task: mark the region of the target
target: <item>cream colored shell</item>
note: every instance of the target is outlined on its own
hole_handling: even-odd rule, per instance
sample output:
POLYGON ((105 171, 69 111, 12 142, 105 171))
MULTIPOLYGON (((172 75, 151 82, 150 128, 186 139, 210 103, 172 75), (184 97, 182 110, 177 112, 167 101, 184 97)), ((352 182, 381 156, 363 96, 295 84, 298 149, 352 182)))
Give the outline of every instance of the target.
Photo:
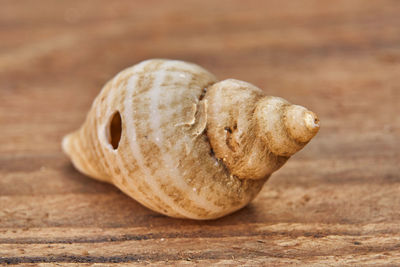
POLYGON ((197 65, 180 61, 155 59, 142 62, 121 72, 106 84, 92 105, 85 122, 79 130, 68 135, 63 140, 63 149, 70 157, 75 167, 85 174, 99 180, 112 183, 134 199, 153 210, 172 217, 199 219, 209 219, 221 217, 245 206, 256 196, 272 172, 276 170, 294 153, 300 149, 314 136, 318 129, 318 120, 314 114, 299 106, 291 105, 283 99, 266 96, 261 90, 250 84, 235 80, 229 80, 218 82, 215 76, 197 65))

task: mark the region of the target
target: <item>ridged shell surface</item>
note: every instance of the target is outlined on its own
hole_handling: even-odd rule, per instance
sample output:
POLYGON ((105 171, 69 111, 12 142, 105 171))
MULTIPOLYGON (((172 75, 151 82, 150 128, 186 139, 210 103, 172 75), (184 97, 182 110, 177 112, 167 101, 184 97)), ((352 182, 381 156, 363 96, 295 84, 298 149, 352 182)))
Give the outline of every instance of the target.
POLYGON ((207 136, 207 100, 203 97, 208 87, 217 82, 216 77, 197 65, 175 60, 149 60, 122 71, 106 84, 94 102, 84 124, 79 130, 65 137, 63 141, 63 150, 70 155, 75 166, 84 173, 100 180, 113 183, 124 192, 152 210, 174 217, 200 219, 218 218, 241 208, 253 199, 261 189, 267 178, 255 180, 249 179, 239 179, 230 173, 221 161, 215 158, 207 136), (116 149, 110 144, 109 129, 112 118, 118 112, 121 117, 121 137, 116 149))

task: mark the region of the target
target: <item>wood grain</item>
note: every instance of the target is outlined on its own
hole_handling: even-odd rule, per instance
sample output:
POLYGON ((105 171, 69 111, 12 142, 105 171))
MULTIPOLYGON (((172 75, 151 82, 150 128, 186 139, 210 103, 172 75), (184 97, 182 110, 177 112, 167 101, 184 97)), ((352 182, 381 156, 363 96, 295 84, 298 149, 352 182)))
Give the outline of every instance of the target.
POLYGON ((150 264, 159 266, 192 264, 207 265, 332 265, 395 265, 400 263, 400 23, 399 1, 245 1, 109 1, 24 1, 0 1, 0 263, 28 266, 61 264, 67 266, 150 264), (253 203, 239 212, 215 221, 195 221, 171 219, 150 211, 118 191, 115 187, 92 180, 78 173, 60 150, 61 136, 79 127, 100 87, 117 72, 144 59, 157 57, 179 59, 196 62, 213 72, 221 79, 232 77, 253 83, 272 95, 280 96, 309 108, 319 115, 322 127, 315 139, 273 176, 253 203))

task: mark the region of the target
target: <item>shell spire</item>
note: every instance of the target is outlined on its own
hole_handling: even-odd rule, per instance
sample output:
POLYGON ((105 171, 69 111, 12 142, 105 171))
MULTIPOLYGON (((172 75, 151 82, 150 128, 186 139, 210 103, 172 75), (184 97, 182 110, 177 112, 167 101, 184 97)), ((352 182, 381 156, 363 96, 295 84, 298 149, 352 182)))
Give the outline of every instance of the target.
POLYGON ((83 125, 76 131, 64 137, 62 144, 63 149, 78 170, 91 177, 114 184, 125 193, 152 210, 174 217, 198 219, 211 219, 220 217, 235 211, 247 205, 258 193, 271 174, 278 169, 295 153, 305 146, 318 131, 319 123, 317 116, 303 107, 291 104, 282 98, 266 96, 262 90, 248 83, 232 79, 218 82, 215 76, 197 65, 181 61, 156 59, 144 61, 119 73, 106 84, 94 102, 83 125))
POLYGON ((255 111, 256 122, 258 131, 257 132, 258 136, 263 139, 269 150, 276 155, 289 157, 304 147, 315 135, 319 129, 319 120, 315 113, 312 112, 301 106, 291 104, 282 98, 276 97, 264 97, 257 103, 255 111))

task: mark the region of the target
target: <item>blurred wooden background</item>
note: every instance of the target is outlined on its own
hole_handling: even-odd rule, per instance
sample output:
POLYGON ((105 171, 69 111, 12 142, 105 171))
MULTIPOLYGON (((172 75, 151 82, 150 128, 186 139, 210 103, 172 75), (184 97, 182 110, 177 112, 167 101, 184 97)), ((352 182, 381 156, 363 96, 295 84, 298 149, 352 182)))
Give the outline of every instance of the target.
POLYGON ((0 1, 0 262, 24 265, 41 263, 85 266, 100 263, 107 265, 122 263, 182 264, 282 265, 295 264, 325 264, 341 266, 345 264, 400 264, 400 1, 331 1, 121 1, 0 1), (179 59, 195 62, 215 73, 220 79, 232 77, 253 83, 268 93, 308 107, 320 116, 322 128, 314 140, 273 176, 253 203, 241 211, 219 220, 202 222, 167 218, 148 210, 110 185, 97 182, 78 173, 60 150, 61 137, 80 126, 93 100, 104 83, 119 71, 142 60, 156 57, 179 59))

